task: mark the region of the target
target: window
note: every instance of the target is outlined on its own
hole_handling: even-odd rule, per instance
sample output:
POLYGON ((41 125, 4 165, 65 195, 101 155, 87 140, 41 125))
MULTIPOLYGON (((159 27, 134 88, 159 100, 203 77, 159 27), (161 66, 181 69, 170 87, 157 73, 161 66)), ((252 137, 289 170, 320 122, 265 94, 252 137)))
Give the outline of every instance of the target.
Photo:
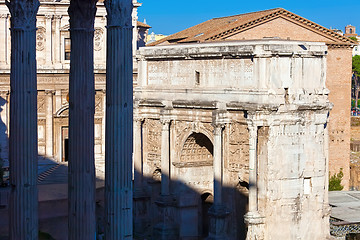
POLYGON ((70 60, 71 44, 70 38, 66 38, 64 39, 65 53, 65 60, 70 60))
POLYGON ((200 85, 200 72, 196 71, 195 72, 195 83, 196 85, 200 85))

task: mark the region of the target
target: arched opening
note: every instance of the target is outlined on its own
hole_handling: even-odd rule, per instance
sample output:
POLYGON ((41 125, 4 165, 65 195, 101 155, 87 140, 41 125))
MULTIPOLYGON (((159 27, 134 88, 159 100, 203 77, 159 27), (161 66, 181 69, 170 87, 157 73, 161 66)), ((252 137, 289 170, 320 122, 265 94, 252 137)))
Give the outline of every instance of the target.
POLYGON ((201 200, 200 207, 200 213, 201 215, 199 219, 200 221, 200 225, 199 223, 201 237, 204 238, 208 237, 210 221, 209 213, 209 210, 213 203, 213 196, 209 193, 204 193, 203 195, 202 193, 200 200, 201 200))
POLYGON ((210 162, 212 165, 213 157, 213 145, 209 138, 203 134, 201 133, 192 133, 187 139, 184 144, 182 149, 180 158, 180 162, 191 163, 191 162, 195 163, 196 162, 200 164, 205 164, 203 163, 210 162))

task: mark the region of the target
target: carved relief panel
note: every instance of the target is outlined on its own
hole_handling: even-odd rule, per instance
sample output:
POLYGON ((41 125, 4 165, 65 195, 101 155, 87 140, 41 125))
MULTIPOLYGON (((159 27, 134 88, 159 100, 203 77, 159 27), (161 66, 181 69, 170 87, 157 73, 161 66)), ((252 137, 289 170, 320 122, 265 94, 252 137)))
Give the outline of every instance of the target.
POLYGON ((248 130, 246 125, 235 122, 228 125, 227 123, 224 133, 225 149, 224 153, 225 161, 225 168, 230 176, 230 180, 235 183, 237 183, 240 177, 244 181, 248 182, 249 176, 249 137, 248 130))
POLYGON ((144 167, 144 172, 147 172, 148 174, 152 174, 155 170, 161 167, 161 130, 162 128, 160 120, 154 119, 145 119, 143 126, 144 132, 144 162, 148 167, 149 168, 144 167))

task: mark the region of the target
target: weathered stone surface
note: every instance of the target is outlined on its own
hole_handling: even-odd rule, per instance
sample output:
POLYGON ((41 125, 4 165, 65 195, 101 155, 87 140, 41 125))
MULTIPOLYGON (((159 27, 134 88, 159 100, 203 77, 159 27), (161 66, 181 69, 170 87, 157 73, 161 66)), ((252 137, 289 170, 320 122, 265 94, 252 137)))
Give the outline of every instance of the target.
MULTIPOLYGON (((327 201, 328 154, 327 115, 332 106, 328 99, 328 91, 325 85, 326 57, 327 46, 321 43, 266 40, 246 42, 230 42, 149 47, 139 49, 139 80, 134 92, 137 116, 144 120, 141 140, 144 146, 140 155, 144 156, 143 169, 145 179, 149 179, 154 171, 162 171, 160 162, 163 152, 161 141, 161 118, 171 119, 168 141, 170 146, 170 171, 166 170, 170 183, 170 193, 176 197, 175 220, 181 238, 208 237, 212 239, 243 239, 246 235, 245 219, 248 224, 247 239, 291 239, 295 236, 302 239, 325 239, 329 234, 327 201), (225 209, 229 211, 208 211, 211 204, 204 199, 213 194, 217 209, 225 209), (209 236, 209 213, 213 219, 209 236), (215 136, 213 131, 215 126, 221 126, 215 136), (279 224, 287 228, 278 228, 279 224)), ((149 205, 157 198, 158 189, 145 180, 144 185, 150 194, 149 205)), ((159 219, 152 222, 154 226, 158 223, 159 219)))

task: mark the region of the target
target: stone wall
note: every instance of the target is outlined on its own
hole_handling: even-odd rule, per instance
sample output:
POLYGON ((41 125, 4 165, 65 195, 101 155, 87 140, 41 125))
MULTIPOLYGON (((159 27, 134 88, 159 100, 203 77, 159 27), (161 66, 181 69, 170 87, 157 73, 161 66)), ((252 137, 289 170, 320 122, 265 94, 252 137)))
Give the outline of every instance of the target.
MULTIPOLYGON (((170 186, 172 199, 166 220, 160 216, 151 219, 152 224, 178 230, 179 238, 189 238, 204 237, 202 230, 206 228, 203 209, 203 196, 212 195, 219 212, 211 215, 211 234, 229 239, 244 239, 246 232, 245 220, 248 224, 247 239, 325 239, 329 234, 329 209, 327 196, 328 176, 328 114, 331 108, 326 87, 326 59, 327 47, 322 43, 263 40, 248 42, 244 41, 141 48, 139 56, 139 82, 134 91, 136 119, 143 119, 142 137, 133 140, 142 142, 134 145, 143 147, 143 176, 148 179, 163 166, 170 165, 170 186), (164 119, 169 122, 169 135, 170 155, 169 159, 162 158, 164 119), (214 148, 213 161, 208 160, 214 148)), ((150 206, 156 208, 160 204, 154 204, 160 191, 151 183, 144 183, 150 206)))

